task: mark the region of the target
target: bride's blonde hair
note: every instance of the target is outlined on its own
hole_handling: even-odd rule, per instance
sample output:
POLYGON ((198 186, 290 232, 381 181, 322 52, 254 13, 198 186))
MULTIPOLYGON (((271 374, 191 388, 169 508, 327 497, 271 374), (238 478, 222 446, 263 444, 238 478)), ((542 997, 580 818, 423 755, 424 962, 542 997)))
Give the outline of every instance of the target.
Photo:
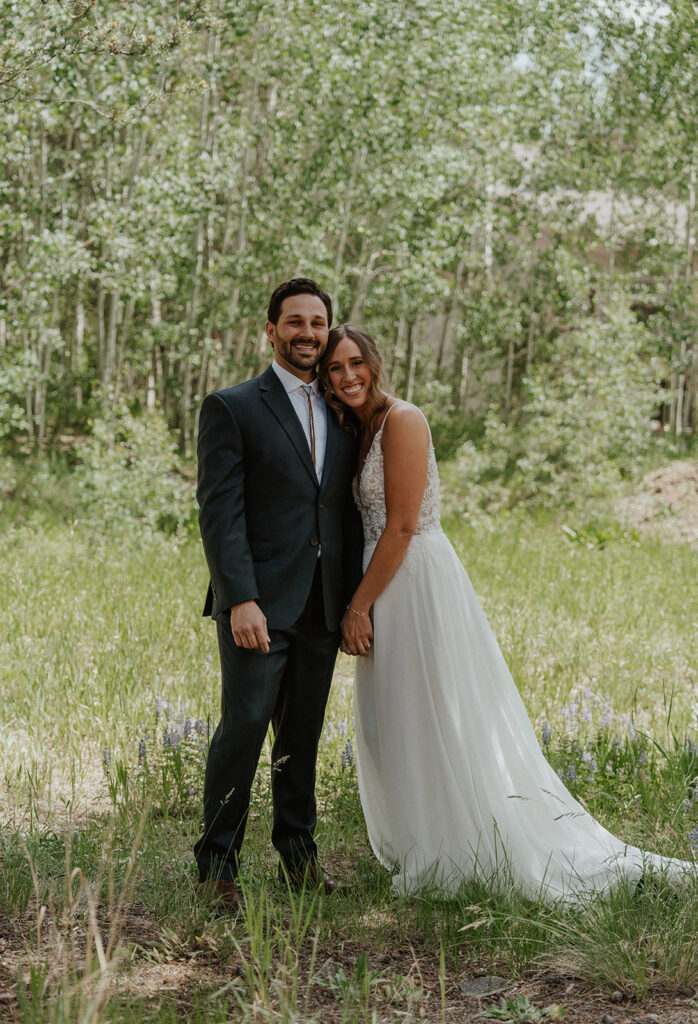
POLYGON ((382 362, 375 340, 368 333, 358 326, 350 324, 341 324, 329 331, 327 348, 318 365, 318 376, 324 387, 324 395, 326 403, 336 414, 340 424, 344 428, 358 434, 361 430, 361 425, 358 419, 348 407, 334 395, 330 382, 328 368, 336 348, 340 341, 347 337, 357 345, 370 372, 371 380, 368 392, 368 399, 373 405, 372 422, 384 408, 389 397, 383 387, 382 362))

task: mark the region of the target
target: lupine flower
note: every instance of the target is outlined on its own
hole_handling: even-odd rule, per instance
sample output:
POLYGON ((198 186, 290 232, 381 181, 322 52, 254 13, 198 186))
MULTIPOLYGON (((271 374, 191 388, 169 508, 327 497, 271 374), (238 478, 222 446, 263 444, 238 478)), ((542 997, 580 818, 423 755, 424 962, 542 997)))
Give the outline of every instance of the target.
POLYGON ((639 755, 638 762, 639 760, 639 764, 645 764, 647 761, 647 756, 646 752, 642 751, 639 755))
POLYGON ((605 767, 605 771, 609 774, 613 774, 613 766, 611 762, 607 762, 607 763, 605 767))
POLYGON ((338 733, 341 737, 345 736, 347 732, 347 723, 344 719, 338 723, 337 727, 338 733))
POLYGON ((204 730, 204 725, 201 719, 197 718, 194 723, 194 728, 197 733, 201 734, 204 730))
POLYGON ((334 725, 332 721, 327 722, 325 727, 328 738, 332 737, 334 733, 334 725))
POLYGON ((191 734, 192 730, 192 723, 190 718, 187 718, 183 724, 183 736, 186 738, 191 734))
POLYGON ((354 754, 352 742, 349 738, 341 755, 341 764, 342 768, 349 768, 353 766, 354 762, 354 754))
POLYGON ((143 738, 140 738, 138 746, 138 760, 140 764, 145 760, 147 751, 146 742, 143 738))
POLYGON ((568 780, 572 782, 576 781, 576 771, 574 763, 570 763, 566 775, 568 780))
POLYGON ((108 746, 103 749, 103 763, 106 769, 110 766, 111 762, 111 752, 108 746))
POLYGON ((561 780, 563 779, 563 772, 561 768, 558 768, 556 773, 561 780))
POLYGON ((694 856, 698 855, 698 827, 693 828, 689 834, 688 839, 689 845, 694 855, 694 856))
POLYGON ((551 736, 551 728, 549 723, 545 721, 542 727, 542 739, 544 746, 548 746, 550 744, 551 736))
POLYGON ((689 811, 692 809, 693 803, 691 799, 687 797, 686 797, 683 802, 684 809, 685 811, 689 811))

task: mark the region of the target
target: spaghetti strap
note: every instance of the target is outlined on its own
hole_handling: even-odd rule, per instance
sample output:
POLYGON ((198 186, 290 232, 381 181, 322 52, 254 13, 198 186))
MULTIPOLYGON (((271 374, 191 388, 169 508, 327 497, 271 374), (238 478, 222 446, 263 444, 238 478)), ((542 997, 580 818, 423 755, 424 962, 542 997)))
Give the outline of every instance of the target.
MULTIPOLYGON (((400 399, 396 399, 389 407, 384 416, 380 427, 376 433, 375 437, 379 438, 382 434, 385 423, 392 409, 399 405, 410 405, 412 404, 400 399)), ((429 432, 429 438, 431 444, 431 432, 429 424, 421 409, 416 406, 411 406, 420 413, 426 424, 429 432)))
POLYGON ((391 412, 397 405, 402 404, 408 404, 398 399, 390 405, 387 410, 384 416, 380 427, 376 433, 376 436, 379 436, 382 432, 386 421, 391 412))

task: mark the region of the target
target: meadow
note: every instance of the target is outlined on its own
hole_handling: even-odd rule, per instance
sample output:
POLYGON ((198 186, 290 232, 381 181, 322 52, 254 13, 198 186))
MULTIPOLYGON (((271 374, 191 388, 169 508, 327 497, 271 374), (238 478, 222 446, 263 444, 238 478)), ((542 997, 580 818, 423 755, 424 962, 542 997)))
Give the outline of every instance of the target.
MULTIPOLYGON (((673 892, 660 878, 639 893, 625 889, 571 907, 527 900, 514 889, 487 879, 466 880, 457 899, 446 903, 433 893, 409 900, 397 898, 369 850, 358 801, 353 745, 351 660, 339 659, 320 755, 318 840, 325 866, 352 884, 340 896, 294 895, 278 883, 269 836, 268 749, 257 777, 244 866, 245 911, 237 918, 219 912, 198 895, 191 848, 198 833, 205 749, 218 712, 219 686, 214 630, 200 615, 207 575, 195 529, 171 536, 136 525, 100 529, 73 509, 68 485, 58 482, 35 503, 7 500, 2 512, 0 620, 0 1020, 53 1024, 79 1022, 281 1021, 290 1022, 466 1021, 478 1015, 504 1020, 628 1018, 664 1006, 663 1020, 688 1020, 694 1011, 698 971, 698 883, 673 892), (480 1001, 473 996, 474 978, 501 978, 480 1001)), ((472 579, 537 728, 545 753, 576 795, 617 835, 657 852, 689 858, 698 850, 698 752, 696 748, 698 637, 695 619, 698 548, 687 544, 662 544, 611 521, 587 523, 570 517, 500 516, 488 522, 446 522, 447 530, 472 579)))

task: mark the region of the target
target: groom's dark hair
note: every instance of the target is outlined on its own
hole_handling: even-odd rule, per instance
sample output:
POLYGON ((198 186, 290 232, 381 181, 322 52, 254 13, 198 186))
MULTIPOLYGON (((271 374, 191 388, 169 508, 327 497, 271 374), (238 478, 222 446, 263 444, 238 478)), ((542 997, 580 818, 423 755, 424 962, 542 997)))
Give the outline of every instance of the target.
POLYGON ((283 301, 288 297, 300 294, 309 294, 314 295, 321 299, 327 311, 328 327, 331 327, 333 317, 332 302, 330 297, 314 280, 307 278, 295 278, 281 284, 274 290, 269 303, 267 314, 267 320, 277 325, 283 301))

